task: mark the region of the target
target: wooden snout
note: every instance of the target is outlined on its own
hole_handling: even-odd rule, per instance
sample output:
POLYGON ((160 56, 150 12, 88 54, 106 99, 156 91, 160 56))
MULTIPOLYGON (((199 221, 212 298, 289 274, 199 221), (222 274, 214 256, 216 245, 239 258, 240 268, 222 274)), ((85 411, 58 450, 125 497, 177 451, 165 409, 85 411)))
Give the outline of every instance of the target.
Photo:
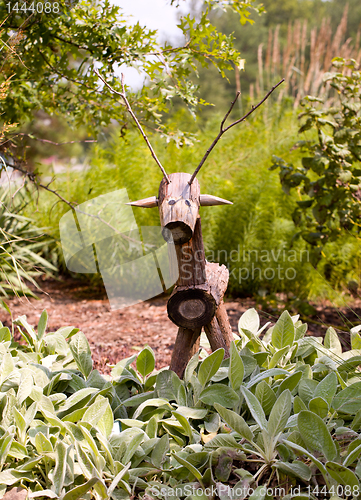
POLYGON ((199 211, 200 188, 197 179, 189 186, 189 181, 192 175, 185 173, 169 174, 170 181, 169 185, 163 178, 159 189, 158 204, 163 237, 167 241, 179 245, 187 242, 192 238, 199 211))

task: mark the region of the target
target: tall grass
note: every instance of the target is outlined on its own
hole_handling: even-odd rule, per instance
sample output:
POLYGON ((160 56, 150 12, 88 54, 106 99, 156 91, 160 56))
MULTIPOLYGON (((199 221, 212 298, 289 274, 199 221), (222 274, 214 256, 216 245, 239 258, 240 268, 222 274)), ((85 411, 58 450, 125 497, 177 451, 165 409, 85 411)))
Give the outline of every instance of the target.
MULTIPOLYGON (((287 195, 282 191, 277 173, 268 171, 273 153, 290 161, 298 161, 300 152, 291 148, 298 138, 297 120, 293 110, 276 107, 267 109, 238 128, 232 129, 219 143, 198 175, 202 193, 212 194, 231 200, 234 206, 201 207, 202 225, 207 258, 227 265, 231 272, 229 291, 236 295, 264 294, 275 292, 286 292, 301 298, 329 297, 336 300, 350 279, 357 279, 360 268, 360 249, 356 241, 350 236, 344 235, 342 248, 338 243, 326 247, 325 256, 318 269, 314 269, 308 260, 307 245, 301 238, 297 238, 297 231, 291 217, 294 208, 296 195, 287 195)), ((127 134, 125 140, 115 133, 102 144, 95 145, 82 172, 69 171, 57 178, 53 186, 67 199, 79 203, 117 189, 126 188, 131 200, 157 195, 161 174, 139 134, 135 131, 127 134)), ((221 117, 214 117, 198 135, 198 139, 192 147, 177 148, 174 143, 166 144, 161 137, 151 137, 151 142, 167 172, 193 172, 198 163, 218 132, 221 117)), ((59 203, 48 193, 40 193, 40 211, 32 210, 38 225, 52 227, 52 236, 59 237, 58 223, 61 216, 68 210, 67 206, 59 203)), ((147 209, 135 208, 134 212, 139 225, 159 225, 158 209, 147 209)))
POLYGON ((323 77, 325 73, 332 70, 331 65, 332 59, 336 56, 348 59, 352 58, 361 61, 361 49, 360 45, 361 27, 358 31, 355 40, 347 37, 348 4, 346 4, 342 17, 335 32, 333 32, 330 18, 323 18, 319 27, 313 27, 310 31, 306 20, 299 19, 289 23, 286 43, 282 47, 279 36, 280 26, 270 27, 266 49, 261 43, 258 48, 258 75, 255 86, 251 85, 250 90, 251 98, 255 92, 257 96, 264 94, 264 88, 268 88, 277 77, 285 77, 285 84, 279 94, 279 101, 285 96, 292 96, 294 100, 294 107, 297 108, 302 98, 307 95, 326 97, 332 88, 323 86, 323 77))
POLYGON ((26 200, 20 191, 14 197, 9 189, 0 186, 0 297, 6 297, 13 295, 20 296, 24 295, 35 296, 31 288, 40 288, 36 281, 42 274, 56 272, 57 268, 43 257, 51 242, 49 238, 44 236, 44 230, 36 226, 31 218, 24 217, 22 214, 26 208, 26 200))

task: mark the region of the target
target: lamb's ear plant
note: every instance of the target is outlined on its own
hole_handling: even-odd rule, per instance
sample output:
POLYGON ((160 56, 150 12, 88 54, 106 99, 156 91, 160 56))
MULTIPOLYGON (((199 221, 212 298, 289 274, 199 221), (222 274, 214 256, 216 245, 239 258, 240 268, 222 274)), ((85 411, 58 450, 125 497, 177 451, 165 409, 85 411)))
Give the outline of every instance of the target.
POLYGON ((230 345, 230 358, 225 360, 222 348, 208 356, 204 351, 194 355, 186 368, 183 380, 167 368, 156 372, 153 350, 147 346, 139 354, 119 361, 107 376, 94 370, 90 348, 85 335, 74 327, 63 327, 55 332, 47 332, 47 314, 43 311, 36 329, 22 316, 13 323, 22 335, 22 343, 16 343, 9 328, 0 326, 0 498, 12 487, 26 488, 29 498, 118 500, 134 498, 191 498, 197 493, 206 499, 212 486, 222 499, 232 500, 232 491, 225 487, 253 488, 255 495, 262 494, 262 486, 283 488, 282 495, 287 500, 292 497, 291 487, 297 486, 301 498, 317 498, 316 484, 326 488, 330 495, 358 498, 361 475, 361 382, 359 376, 360 354, 356 349, 359 329, 353 330, 354 345, 349 353, 343 353, 335 330, 329 329, 324 341, 307 335, 307 326, 284 312, 274 326, 261 329, 257 312, 250 309, 240 320, 240 336, 230 345))

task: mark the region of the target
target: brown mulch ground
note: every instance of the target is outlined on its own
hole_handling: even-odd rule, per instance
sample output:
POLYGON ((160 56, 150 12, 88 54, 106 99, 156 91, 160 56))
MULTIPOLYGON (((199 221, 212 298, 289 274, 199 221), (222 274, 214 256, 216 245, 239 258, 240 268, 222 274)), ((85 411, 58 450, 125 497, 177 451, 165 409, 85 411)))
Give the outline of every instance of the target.
MULTIPOLYGON (((137 352, 147 343, 156 353, 157 368, 168 366, 177 331, 177 327, 168 319, 166 309, 166 297, 157 298, 120 310, 112 311, 103 289, 95 290, 74 280, 54 281, 44 281, 41 286, 46 293, 38 294, 40 299, 21 299, 13 298, 6 301, 11 309, 14 318, 25 314, 30 325, 36 325, 43 310, 47 310, 49 316, 48 331, 54 331, 62 326, 73 326, 81 329, 86 335, 90 343, 96 368, 107 373, 110 364, 115 364, 120 360, 137 352)), ((309 324, 309 330, 312 335, 323 336, 328 326, 333 325, 341 335, 344 348, 348 349, 350 345, 347 323, 357 324, 361 322, 361 299, 355 299, 350 307, 338 309, 327 303, 314 306, 317 312, 310 318, 304 318, 309 324)), ((261 324, 275 319, 280 313, 260 309, 254 300, 248 298, 225 301, 233 331, 237 333, 237 323, 242 313, 250 307, 257 307, 261 317, 261 324)), ((10 318, 6 311, 0 309, 0 319, 5 325, 10 326, 10 318)))

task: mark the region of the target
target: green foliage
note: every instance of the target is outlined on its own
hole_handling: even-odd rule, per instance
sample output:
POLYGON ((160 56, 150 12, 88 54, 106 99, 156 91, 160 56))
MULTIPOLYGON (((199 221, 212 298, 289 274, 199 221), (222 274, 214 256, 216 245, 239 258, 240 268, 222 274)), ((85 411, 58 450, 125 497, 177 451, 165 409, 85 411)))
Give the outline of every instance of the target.
POLYGON ((51 242, 50 238, 44 236, 44 231, 35 226, 30 218, 24 217, 22 214, 26 203, 19 193, 15 198, 11 196, 8 189, 0 189, 0 295, 7 297, 12 294, 21 295, 34 295, 28 285, 30 283, 38 288, 35 279, 45 272, 55 271, 58 269, 40 255, 44 253, 44 250, 51 242), (20 196, 23 201, 18 201, 20 196))
MULTIPOLYGON (((233 207, 201 207, 202 227, 207 259, 227 265, 230 271, 229 292, 236 294, 248 295, 284 292, 303 298, 323 296, 337 300, 339 296, 338 292, 332 293, 331 287, 340 291, 352 279, 358 279, 359 245, 351 236, 344 238, 342 249, 337 243, 326 245, 324 259, 316 271, 309 262, 309 248, 303 239, 294 240, 296 232, 292 219, 292 215, 297 197, 287 196, 282 190, 276 173, 267 171, 274 153, 288 159, 300 155, 299 151, 289 151, 297 138, 297 126, 293 111, 273 106, 265 109, 237 129, 230 131, 217 145, 199 174, 202 193, 208 193, 232 200, 233 207)), ((157 194, 161 178, 160 174, 139 134, 130 132, 122 139, 114 133, 103 142, 94 146, 83 171, 72 171, 70 165, 66 174, 58 175, 53 187, 69 201, 80 203, 117 189, 126 188, 131 201, 157 194)), ((190 121, 184 113, 180 113, 168 126, 169 129, 180 127, 196 134, 197 140, 194 145, 186 148, 177 148, 174 143, 165 144, 164 139, 153 135, 150 139, 157 154, 168 172, 187 172, 192 173, 218 132, 221 117, 214 117, 204 128, 199 130, 196 123, 190 121)), ((50 193, 40 193, 41 211, 35 213, 39 225, 52 228, 51 235, 59 239, 58 221, 69 208, 59 203, 54 205, 54 199, 50 193)), ((134 214, 139 226, 159 225, 159 215, 157 209, 135 209, 134 214)))
POLYGON ((299 132, 305 132, 313 128, 317 133, 317 143, 307 138, 296 145, 302 150, 302 166, 296 166, 279 158, 274 159, 272 169, 280 168, 280 180, 286 193, 295 188, 306 197, 297 202, 298 206, 293 213, 293 220, 300 229, 299 235, 313 246, 312 259, 315 265, 321 257, 322 248, 327 241, 336 239, 349 233, 360 234, 361 202, 361 75, 355 60, 348 61, 336 57, 332 62, 336 72, 324 74, 324 86, 330 86, 336 90, 337 101, 332 107, 320 99, 309 96, 303 100, 304 112, 299 116, 304 120, 299 132))
POLYGON ((200 489, 205 497, 212 486, 217 489, 232 484, 236 488, 270 486, 273 477, 277 486, 286 485, 280 497, 288 498, 289 486, 300 486, 300 495, 309 498, 320 473, 329 493, 339 494, 341 486, 346 496, 358 497, 360 485, 361 432, 359 367, 361 360, 359 349, 337 354, 329 341, 307 335, 307 326, 296 318, 288 316, 293 328, 287 351, 277 346, 280 338, 272 332, 284 330, 285 319, 281 317, 274 327, 259 329, 259 319, 255 310, 249 310, 240 319, 239 332, 231 346, 231 359, 223 359, 223 349, 208 356, 204 351, 196 354, 189 363, 183 381, 167 368, 154 373, 154 353, 148 346, 136 356, 119 361, 108 377, 93 369, 90 349, 85 336, 74 327, 62 327, 56 332, 46 332, 47 314, 43 312, 36 330, 22 316, 14 323, 25 341, 21 345, 15 342, 9 329, 0 325, 0 495, 15 486, 25 488, 32 498, 55 498, 66 500, 111 498, 115 500, 146 496, 163 498, 174 495, 183 498, 200 489), (235 357, 242 361, 243 375, 235 384, 235 357), (312 401, 321 400, 327 409, 322 417, 312 401), (272 409, 264 396, 267 391, 273 395, 272 409), (271 363, 279 352, 278 363, 271 363))
POLYGON ((161 115, 166 112, 173 98, 178 96, 193 112, 200 103, 196 94, 197 86, 190 82, 189 76, 196 67, 196 63, 207 66, 211 62, 222 75, 240 61, 240 54, 234 49, 232 36, 227 36, 216 30, 209 20, 209 10, 217 3, 238 13, 242 22, 247 21, 250 8, 258 10, 253 1, 210 1, 206 3, 198 21, 190 15, 181 18, 179 26, 185 38, 184 46, 174 47, 167 42, 160 46, 157 40, 157 32, 140 25, 129 25, 119 6, 112 5, 108 0, 93 1, 89 0, 75 1, 72 8, 64 2, 53 3, 48 13, 31 12, 21 8, 12 0, 7 7, 3 2, 0 7, 0 18, 2 22, 0 44, 10 50, 1 52, 2 78, 12 77, 11 91, 4 101, 4 110, 7 121, 22 123, 33 116, 35 109, 65 116, 76 124, 86 125, 91 132, 108 125, 113 118, 123 124, 128 121, 127 112, 117 97, 106 89, 99 90, 100 82, 93 70, 94 65, 100 69, 103 76, 117 91, 121 91, 121 83, 115 72, 116 67, 123 64, 136 68, 145 74, 150 84, 129 98, 141 120, 160 122, 161 115))

